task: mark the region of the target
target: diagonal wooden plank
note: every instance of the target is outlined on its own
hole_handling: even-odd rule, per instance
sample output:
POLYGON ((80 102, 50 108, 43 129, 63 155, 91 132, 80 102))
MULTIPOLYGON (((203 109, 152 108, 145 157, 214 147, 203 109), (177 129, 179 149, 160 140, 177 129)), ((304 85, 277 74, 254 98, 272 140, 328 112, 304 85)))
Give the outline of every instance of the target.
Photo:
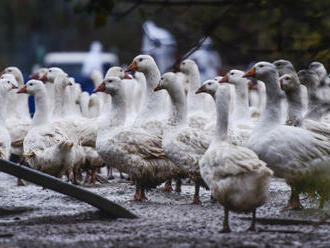
POLYGON ((87 203, 99 209, 108 215, 113 218, 136 218, 138 217, 126 209, 115 203, 107 199, 89 191, 82 188, 78 186, 67 183, 59 179, 44 173, 38 171, 6 160, 0 159, 0 171, 23 179, 44 187, 63 194, 70 196, 79 200, 87 203))

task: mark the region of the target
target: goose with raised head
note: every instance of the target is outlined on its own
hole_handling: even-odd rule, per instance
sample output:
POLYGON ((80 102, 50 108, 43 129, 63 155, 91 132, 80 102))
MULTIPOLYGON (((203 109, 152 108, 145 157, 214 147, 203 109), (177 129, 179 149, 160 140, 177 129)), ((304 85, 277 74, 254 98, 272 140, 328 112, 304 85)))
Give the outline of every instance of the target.
POLYGON ((285 92, 288 103, 288 118, 287 116, 286 124, 291 126, 302 127, 303 125, 303 118, 304 120, 303 113, 302 94, 301 90, 300 83, 301 82, 297 81, 297 77, 292 74, 284 74, 279 78, 281 89, 285 92))
POLYGON ((54 83, 55 79, 58 74, 66 74, 61 68, 55 67, 51 67, 50 69, 49 67, 46 73, 41 73, 39 70, 39 80, 43 81, 45 84, 46 89, 48 98, 49 98, 49 110, 52 114, 53 113, 55 106, 56 99, 55 98, 55 88, 54 83))
MULTIPOLYGON (((228 221, 229 215, 229 211, 244 212, 252 212, 252 220, 251 225, 248 230, 255 231, 255 225, 256 209, 265 203, 268 195, 269 182, 272 172, 258 157, 253 151, 245 147, 233 145, 228 139, 229 103, 230 103, 231 91, 228 84, 221 84, 218 88, 214 96, 216 102, 217 116, 216 132, 206 152, 201 159, 199 163, 201 175, 204 180, 210 189, 213 197, 224 207, 224 216, 222 232, 231 232, 228 221)), ((212 85, 204 84, 197 92, 213 92, 212 85)))
POLYGON ((162 147, 167 157, 182 170, 182 174, 186 175, 194 181, 195 185, 195 190, 193 202, 195 204, 200 203, 199 196, 199 192, 200 186, 207 187, 201 177, 198 164, 201 157, 205 152, 211 140, 211 136, 204 131, 198 128, 193 128, 188 125, 187 97, 183 83, 179 81, 175 73, 169 72, 163 75, 159 83, 155 89, 155 91, 163 90, 163 89, 167 91, 170 97, 171 103, 171 109, 169 119, 165 129, 164 130, 162 147))
MULTIPOLYGON (((27 96, 20 96, 16 94, 17 88, 9 92, 7 104, 7 114, 5 118, 7 128, 10 134, 11 138, 11 159, 16 162, 22 163, 24 162, 23 153, 23 141, 31 125, 31 120, 29 112, 28 104, 28 100, 27 96)), ((21 71, 16 67, 7 67, 4 71, 1 78, 7 78, 12 83, 18 87, 22 87, 24 85, 23 78, 21 71)), ((23 185, 22 181, 18 180, 18 185, 23 185)))
POLYGON ((323 189, 330 181, 329 171, 330 153, 330 144, 328 138, 310 131, 301 128, 285 125, 281 125, 280 121, 281 113, 281 100, 284 94, 280 88, 279 76, 276 68, 273 64, 266 62, 259 62, 243 76, 246 77, 255 77, 265 83, 266 87, 267 101, 266 108, 262 114, 258 123, 254 129, 248 141, 248 147, 258 154, 260 159, 266 162, 269 167, 273 170, 276 177, 284 178, 291 188, 291 195, 286 209, 297 209, 301 208, 299 194, 303 192, 320 194, 321 202, 328 197, 328 193, 323 189))
POLYGON ((151 134, 140 128, 125 127, 127 111, 127 106, 125 91, 120 78, 116 77, 107 77, 104 81, 95 91, 104 91, 112 96, 112 110, 99 126, 97 135, 96 148, 98 152, 103 159, 105 163, 111 165, 120 171, 127 173, 136 186, 136 191, 134 199, 139 201, 146 200, 145 190, 155 187, 170 178, 174 177, 177 173, 178 169, 166 156, 162 148, 162 137, 151 134))
POLYGON ((295 111, 291 108, 301 108, 301 113, 304 114, 307 112, 308 106, 308 96, 307 89, 305 85, 301 84, 297 73, 293 65, 290 61, 282 59, 281 60, 277 60, 272 63, 276 66, 276 67, 279 73, 280 78, 281 77, 286 74, 287 74, 291 77, 293 81, 290 83, 292 88, 293 86, 298 89, 297 90, 292 92, 287 95, 288 106, 287 107, 287 118, 286 120, 287 124, 291 125, 289 121, 294 119, 291 117, 295 117, 295 111), (300 99, 298 101, 298 98, 294 96, 292 96, 293 92, 295 92, 299 94, 300 99), (292 99, 297 99, 297 101, 295 102, 291 102, 294 100, 292 99), (297 106, 297 104, 299 104, 302 106, 297 106))
POLYGON ((140 110, 134 123, 134 127, 140 127, 144 129, 148 132, 152 134, 158 135, 162 135, 163 131, 163 124, 167 114, 168 106, 168 97, 165 92, 155 93, 154 89, 157 85, 160 79, 160 72, 157 65, 152 57, 148 55, 139 55, 134 58, 132 63, 130 65, 126 70, 126 72, 134 70, 144 73, 146 79, 146 83, 145 100, 140 110))
POLYGON ((61 177, 66 174, 68 177, 73 167, 73 163, 75 154, 73 148, 74 144, 70 139, 64 130, 55 123, 50 121, 50 115, 48 107, 48 100, 45 86, 40 80, 31 80, 16 93, 25 93, 34 96, 36 110, 32 122, 32 126, 24 140, 24 156, 31 167, 54 176, 61 177))
POLYGON ((7 108, 7 104, 9 93, 12 89, 16 89, 17 87, 12 81, 7 78, 2 76, 0 79, 0 95, 1 99, 0 110, 0 158, 8 160, 10 156, 11 146, 11 139, 10 134, 6 126, 6 124, 5 120, 7 108))
POLYGON ((187 59, 180 63, 180 71, 184 74, 186 82, 188 89, 188 106, 189 126, 199 128, 204 128, 206 124, 210 122, 210 116, 214 116, 213 99, 208 95, 196 95, 195 93, 199 88, 201 83, 199 70, 197 64, 193 60, 187 59))
POLYGON ((317 94, 318 96, 322 101, 329 102, 330 94, 330 80, 327 80, 327 71, 323 64, 320 62, 316 61, 309 63, 308 69, 313 71, 318 75, 320 82, 319 86, 317 90, 317 94))

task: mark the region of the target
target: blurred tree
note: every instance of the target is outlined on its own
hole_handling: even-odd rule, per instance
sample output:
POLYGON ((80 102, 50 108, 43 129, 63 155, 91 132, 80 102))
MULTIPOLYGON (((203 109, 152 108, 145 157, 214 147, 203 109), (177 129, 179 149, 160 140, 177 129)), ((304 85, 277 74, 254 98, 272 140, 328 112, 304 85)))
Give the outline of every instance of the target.
POLYGON ((64 50, 88 50, 90 43, 94 40, 99 40, 103 43, 105 50, 116 48, 119 52, 120 60, 125 63, 129 63, 132 58, 139 53, 141 45, 141 26, 144 21, 151 19, 161 26, 169 30, 175 37, 178 43, 179 56, 190 50, 204 35, 210 35, 214 42, 215 48, 221 55, 225 64, 230 66, 247 65, 250 61, 265 60, 271 61, 280 58, 286 58, 290 60, 300 69, 312 60, 318 60, 322 62, 328 67, 330 62, 330 1, 318 0, 250 0, 104 0, 1 0, 0 7, 0 33, 2 37, 0 44, 0 67, 10 64, 18 65, 28 72, 32 64, 37 61, 38 50, 41 46, 45 48, 46 52, 64 50))

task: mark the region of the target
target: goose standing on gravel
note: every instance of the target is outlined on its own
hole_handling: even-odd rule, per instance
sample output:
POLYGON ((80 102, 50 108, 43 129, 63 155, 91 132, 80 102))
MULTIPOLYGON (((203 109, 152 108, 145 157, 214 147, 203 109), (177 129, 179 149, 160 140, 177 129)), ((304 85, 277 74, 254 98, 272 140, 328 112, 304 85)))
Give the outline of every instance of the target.
MULTIPOLYGON (((248 230, 255 231, 255 223, 256 209, 265 203, 268 195, 269 182, 272 172, 258 157, 253 151, 245 147, 234 145, 228 141, 228 135, 229 107, 231 91, 229 84, 223 84, 218 87, 215 95, 217 115, 216 133, 210 145, 200 161, 200 170, 202 177, 209 187, 213 196, 220 204, 224 206, 224 213, 225 213, 222 232, 231 232, 228 221, 229 215, 229 211, 244 212, 252 212, 252 223, 248 230)), ((212 85, 204 84, 197 92, 208 92, 208 87, 212 87, 212 85)))
POLYGON ((40 80, 31 80, 16 93, 26 93, 34 96, 36 109, 32 122, 32 126, 24 140, 24 154, 27 161, 33 169, 36 169, 54 176, 61 177, 64 175, 68 176, 73 167, 74 155, 73 147, 74 143, 69 138, 65 131, 50 121, 48 105, 48 100, 45 86, 40 80))
POLYGON ((291 195, 286 209, 297 209, 301 208, 299 194, 303 192, 310 193, 319 193, 321 200, 320 205, 322 206, 324 200, 329 197, 329 192, 325 188, 329 187, 330 181, 330 168, 329 164, 330 160, 330 144, 328 138, 314 133, 304 129, 280 124, 281 109, 281 100, 283 97, 283 93, 280 88, 279 78, 277 69, 273 64, 266 62, 259 62, 249 71, 243 77, 254 77, 264 82, 266 86, 267 100, 266 108, 252 133, 248 142, 248 147, 258 154, 260 159, 266 162, 269 167, 273 170, 276 177, 284 178, 291 188, 291 195))
POLYGON ((104 91, 112 96, 112 111, 108 114, 107 118, 104 118, 98 129, 96 145, 97 151, 103 159, 105 163, 111 165, 120 171, 127 173, 136 186, 136 192, 134 196, 134 200, 141 201, 146 200, 145 190, 155 187, 170 178, 174 177, 177 173, 178 169, 165 155, 162 148, 162 141, 161 137, 151 134, 140 128, 125 127, 127 111, 125 91, 120 78, 116 77, 107 77, 104 81, 95 91, 104 91))
POLYGON ((193 202, 195 204, 200 203, 199 196, 199 192, 200 186, 207 187, 201 177, 198 163, 201 157, 205 152, 211 140, 211 136, 207 134, 200 129, 191 127, 188 125, 187 108, 187 97, 183 83, 179 81, 175 73, 169 72, 163 75, 158 85, 154 90, 157 91, 164 89, 167 91, 170 96, 171 104, 171 113, 166 127, 164 130, 162 146, 165 153, 172 162, 183 170, 183 174, 187 174, 195 183, 195 190, 193 202))

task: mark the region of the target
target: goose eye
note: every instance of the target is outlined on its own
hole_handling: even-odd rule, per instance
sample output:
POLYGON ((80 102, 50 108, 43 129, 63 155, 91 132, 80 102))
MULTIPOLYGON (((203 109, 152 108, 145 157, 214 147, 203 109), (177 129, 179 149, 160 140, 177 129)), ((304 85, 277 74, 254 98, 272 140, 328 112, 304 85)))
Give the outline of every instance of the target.
POLYGON ((13 70, 9 69, 8 72, 11 72, 13 70))
POLYGON ((259 65, 260 69, 261 68, 265 65, 260 64, 262 65, 259 65))
POLYGON ((110 84, 113 80, 109 80, 110 84))
POLYGON ((8 84, 10 84, 10 81, 7 81, 8 84))
POLYGON ((185 62, 183 62, 182 65, 185 65, 185 62))
POLYGON ((120 71, 121 72, 123 72, 122 68, 120 71))
POLYGON ((208 83, 208 85, 211 85, 211 83, 208 83))
POLYGON ((33 86, 33 83, 30 83, 30 86, 33 86))
POLYGON ((141 58, 139 59, 140 63, 143 59, 141 58))
POLYGON ((291 78, 287 77, 284 79, 288 80, 291 78))
POLYGON ((161 77, 161 80, 163 80, 163 77, 161 77))
POLYGON ((230 75, 234 75, 233 71, 231 74, 230 72, 230 75))
POLYGON ((49 70, 49 72, 52 72, 52 70, 49 70))

